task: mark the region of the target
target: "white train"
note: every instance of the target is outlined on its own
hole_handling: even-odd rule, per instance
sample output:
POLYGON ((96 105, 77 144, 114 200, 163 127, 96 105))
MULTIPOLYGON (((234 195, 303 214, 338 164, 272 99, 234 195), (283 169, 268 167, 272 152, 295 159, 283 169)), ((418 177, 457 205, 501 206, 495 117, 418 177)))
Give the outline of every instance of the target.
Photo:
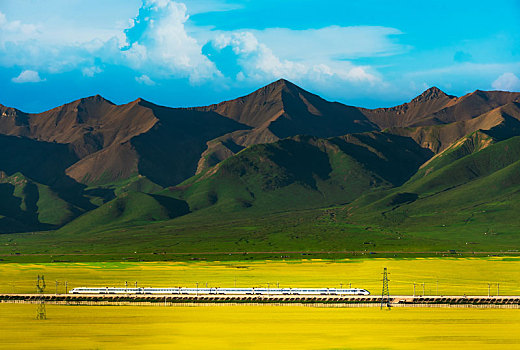
POLYGON ((166 295, 170 294, 175 295, 370 295, 370 292, 365 289, 351 288, 347 289, 325 288, 180 288, 118 288, 106 287, 98 288, 80 287, 71 289, 68 293, 77 294, 157 294, 166 295))

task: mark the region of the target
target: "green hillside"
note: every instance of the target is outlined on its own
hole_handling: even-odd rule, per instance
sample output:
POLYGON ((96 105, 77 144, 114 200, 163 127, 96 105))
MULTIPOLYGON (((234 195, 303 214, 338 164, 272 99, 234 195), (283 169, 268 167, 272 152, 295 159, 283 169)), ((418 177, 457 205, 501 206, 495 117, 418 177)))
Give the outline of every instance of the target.
POLYGON ((363 193, 378 188, 389 188, 404 182, 432 155, 407 138, 377 132, 327 139, 300 136, 279 141, 275 143, 251 146, 213 168, 173 188, 169 194, 187 200, 192 211, 208 208, 221 212, 237 211, 242 212, 273 212, 314 208, 347 203, 358 197, 363 193), (389 141, 399 146, 392 149, 385 146, 389 141))
POLYGON ((393 230, 423 232, 445 232, 445 234, 456 235, 461 239, 480 238, 490 235, 496 236, 499 232, 517 239, 518 221, 516 217, 520 204, 520 136, 494 143, 480 134, 473 134, 424 166, 418 173, 402 186, 388 191, 383 191, 378 194, 379 199, 363 197, 349 205, 349 215, 347 221, 370 223, 393 230), (487 148, 480 149, 481 144, 488 144, 487 148))
POLYGON ((75 215, 78 209, 64 200, 48 186, 36 182, 29 179, 19 172, 9 176, 3 173, 0 176, 0 233, 16 232, 20 230, 34 230, 36 231, 60 226, 71 220, 75 215))
POLYGON ((268 144, 251 146, 213 168, 176 186, 151 194, 122 190, 142 182, 141 190, 156 190, 145 178, 112 185, 118 197, 71 222, 55 233, 55 239, 67 241, 71 246, 89 250, 82 242, 87 239, 97 251, 129 250, 136 246, 145 251, 158 249, 154 242, 161 242, 161 249, 172 252, 199 251, 247 251, 384 250, 388 251, 507 250, 520 248, 516 217, 520 204, 519 189, 520 135, 500 142, 481 132, 472 133, 433 158, 431 152, 420 147, 410 138, 377 132, 325 139, 310 137, 295 137, 268 144), (109 242, 102 250, 95 242, 109 242))
POLYGON ((79 234, 91 231, 102 231, 114 227, 137 225, 158 221, 170 219, 180 215, 188 214, 189 209, 186 203, 180 200, 168 197, 138 192, 128 191, 123 193, 114 199, 89 212, 84 214, 59 230, 58 232, 76 233, 79 234))

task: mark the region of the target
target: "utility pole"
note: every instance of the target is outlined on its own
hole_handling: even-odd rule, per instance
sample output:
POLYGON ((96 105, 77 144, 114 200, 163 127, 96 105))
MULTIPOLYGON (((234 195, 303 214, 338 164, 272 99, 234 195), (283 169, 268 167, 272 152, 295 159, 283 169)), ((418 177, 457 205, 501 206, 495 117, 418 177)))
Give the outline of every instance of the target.
POLYGON ((423 291, 422 296, 425 296, 425 284, 424 281, 422 285, 423 287, 423 291))
POLYGON ((389 290, 388 281, 389 283, 387 269, 385 266, 383 273, 383 277, 382 282, 383 282, 382 287, 382 291, 381 304, 380 308, 383 309, 383 305, 386 304, 387 308, 390 308, 390 303, 389 290))
POLYGON ((137 288, 137 281, 135 281, 135 288, 137 288))
POLYGON ((413 286, 413 297, 417 296, 416 295, 416 284, 414 281, 413 286))
POLYGON ((196 296, 198 296, 198 287, 199 283, 197 281, 196 283, 196 296))
POLYGON ((65 281, 65 294, 69 293, 68 292, 68 281, 65 281))
POLYGON ((501 295, 499 293, 499 289, 500 285, 501 284, 497 283, 497 296, 501 295))
POLYGON ((488 297, 490 297, 490 291, 491 283, 488 283, 488 297))
POLYGON ((57 295, 58 283, 57 279, 56 281, 55 279, 55 295, 57 295))

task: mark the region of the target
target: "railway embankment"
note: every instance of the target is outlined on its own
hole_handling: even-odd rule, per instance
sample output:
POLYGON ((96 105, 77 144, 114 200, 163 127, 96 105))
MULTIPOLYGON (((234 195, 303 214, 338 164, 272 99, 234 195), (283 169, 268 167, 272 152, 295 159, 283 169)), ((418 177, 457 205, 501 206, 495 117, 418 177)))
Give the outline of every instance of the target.
MULTIPOLYGON (((40 303, 66 305, 156 305, 160 306, 203 305, 250 304, 263 305, 267 304, 280 305, 300 305, 330 307, 372 307, 381 306, 382 296, 339 296, 331 295, 313 296, 253 295, 241 296, 219 295, 132 295, 119 294, 115 295, 67 294, 0 294, 0 303, 40 303)), ((389 303, 391 307, 477 307, 520 308, 520 296, 390 296, 389 303)))

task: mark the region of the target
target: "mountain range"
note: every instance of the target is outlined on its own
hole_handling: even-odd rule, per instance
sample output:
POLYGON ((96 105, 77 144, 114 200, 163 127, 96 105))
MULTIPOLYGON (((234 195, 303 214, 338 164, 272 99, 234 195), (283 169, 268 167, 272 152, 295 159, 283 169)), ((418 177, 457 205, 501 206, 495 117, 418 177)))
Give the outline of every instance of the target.
POLYGON ((336 225, 359 225, 387 232, 427 232, 420 225, 457 227, 457 232, 472 233, 505 227, 508 235, 520 226, 513 213, 520 198, 520 93, 478 90, 460 97, 452 96, 433 86, 407 103, 389 108, 367 109, 328 101, 282 79, 240 98, 208 106, 187 108, 167 108, 141 99, 122 105, 116 105, 98 95, 81 99, 39 114, 29 114, 0 104, 0 233, 7 233, 50 230, 57 233, 84 234, 109 231, 118 228, 146 227, 157 222, 200 226, 200 221, 232 222, 238 218, 251 218, 316 210, 315 224, 328 217, 336 225))

